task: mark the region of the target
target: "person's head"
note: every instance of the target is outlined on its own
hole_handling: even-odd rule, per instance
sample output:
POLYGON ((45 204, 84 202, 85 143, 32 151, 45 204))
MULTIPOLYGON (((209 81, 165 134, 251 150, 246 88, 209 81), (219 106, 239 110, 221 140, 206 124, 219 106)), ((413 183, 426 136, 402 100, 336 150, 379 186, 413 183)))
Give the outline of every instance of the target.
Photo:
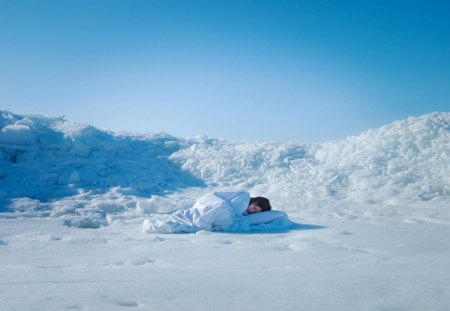
POLYGON ((259 212, 267 211, 271 210, 271 207, 270 202, 267 198, 263 197, 252 197, 246 210, 247 214, 251 214, 259 212))

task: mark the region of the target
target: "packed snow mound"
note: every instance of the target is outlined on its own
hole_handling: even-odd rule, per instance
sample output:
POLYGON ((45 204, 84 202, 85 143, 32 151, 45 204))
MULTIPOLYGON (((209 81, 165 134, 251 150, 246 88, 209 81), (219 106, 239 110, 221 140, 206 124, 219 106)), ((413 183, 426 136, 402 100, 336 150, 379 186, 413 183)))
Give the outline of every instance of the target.
POLYGON ((48 216, 63 217, 69 225, 81 227, 99 227, 126 213, 145 214, 157 212, 168 212, 187 207, 195 201, 197 195, 208 191, 244 191, 276 199, 285 198, 298 201, 319 200, 346 200, 354 202, 393 205, 419 205, 423 202, 450 198, 450 113, 433 113, 398 121, 341 141, 315 144, 252 142, 231 143, 202 136, 188 139, 174 137, 164 133, 142 134, 116 133, 98 129, 92 126, 67 121, 62 117, 53 118, 44 116, 22 115, 0 111, 0 211, 11 211, 31 216, 48 216))
POLYGON ((132 135, 108 132, 88 125, 70 122, 61 118, 49 118, 41 116, 24 116, 2 111, 0 117, 0 197, 9 199, 24 198, 36 199, 43 202, 86 192, 102 193, 116 187, 122 188, 129 194, 147 196, 157 193, 161 194, 192 186, 202 186, 203 182, 174 164, 167 157, 184 146, 186 142, 166 134, 132 135))
POLYGON ((323 144, 316 154, 316 159, 326 168, 323 170, 340 172, 335 185, 336 189, 341 191, 345 189, 344 196, 356 201, 379 202, 390 204, 405 204, 415 201, 422 200, 426 201, 439 196, 450 195, 450 113, 433 113, 418 117, 411 117, 374 130, 370 130, 358 136, 349 138, 340 142, 323 144))
POLYGON ((222 187, 231 186, 257 190, 259 192, 306 198, 335 199, 348 199, 358 202, 393 204, 406 205, 419 200, 429 200, 435 197, 450 195, 450 113, 433 113, 417 117, 413 117, 363 133, 355 137, 350 137, 342 141, 308 145, 288 143, 242 143, 232 144, 222 141, 199 142, 177 152, 170 157, 180 162, 184 169, 188 170, 211 185, 222 187))

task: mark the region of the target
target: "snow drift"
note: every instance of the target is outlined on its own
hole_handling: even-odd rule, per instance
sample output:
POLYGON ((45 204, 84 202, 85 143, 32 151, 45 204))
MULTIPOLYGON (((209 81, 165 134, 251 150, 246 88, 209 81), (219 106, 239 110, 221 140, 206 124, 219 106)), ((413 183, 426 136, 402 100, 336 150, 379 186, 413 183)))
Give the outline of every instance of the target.
POLYGON ((47 216, 62 217, 68 225, 93 228, 105 225, 127 214, 140 215, 157 212, 168 212, 190 206, 199 194, 212 190, 239 190, 280 199, 343 201, 386 205, 419 206, 425 201, 450 202, 450 113, 433 113, 398 121, 341 141, 318 144, 251 142, 232 143, 204 137, 192 138, 178 138, 162 133, 145 134, 115 133, 82 124, 70 122, 61 117, 54 118, 30 115, 20 115, 2 110, 0 114, 0 209, 5 217, 11 213, 18 213, 25 216, 47 216))

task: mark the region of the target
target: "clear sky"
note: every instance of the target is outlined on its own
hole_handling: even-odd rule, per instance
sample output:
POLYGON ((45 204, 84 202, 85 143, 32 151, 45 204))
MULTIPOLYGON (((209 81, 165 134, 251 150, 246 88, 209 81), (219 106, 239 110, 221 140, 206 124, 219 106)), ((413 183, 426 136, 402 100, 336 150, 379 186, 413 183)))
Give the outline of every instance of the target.
POLYGON ((0 0, 0 108, 17 113, 65 115, 68 120, 88 123, 103 128, 141 132, 164 132, 181 137, 191 137, 201 134, 233 141, 243 140, 313 142, 341 139, 396 120, 433 111, 450 111, 450 1, 360 1, 307 1, 163 0, 159 1, 119 0, 42 0, 36 1, 0 0))

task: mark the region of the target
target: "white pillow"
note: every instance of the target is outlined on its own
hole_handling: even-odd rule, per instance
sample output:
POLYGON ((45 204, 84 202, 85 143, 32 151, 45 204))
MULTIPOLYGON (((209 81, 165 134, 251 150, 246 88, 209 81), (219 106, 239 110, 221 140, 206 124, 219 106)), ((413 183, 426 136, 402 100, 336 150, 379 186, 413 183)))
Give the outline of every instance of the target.
POLYGON ((287 217, 287 214, 281 211, 275 210, 271 210, 267 211, 261 212, 251 214, 244 216, 249 222, 249 224, 254 225, 260 224, 269 223, 280 218, 287 217))

